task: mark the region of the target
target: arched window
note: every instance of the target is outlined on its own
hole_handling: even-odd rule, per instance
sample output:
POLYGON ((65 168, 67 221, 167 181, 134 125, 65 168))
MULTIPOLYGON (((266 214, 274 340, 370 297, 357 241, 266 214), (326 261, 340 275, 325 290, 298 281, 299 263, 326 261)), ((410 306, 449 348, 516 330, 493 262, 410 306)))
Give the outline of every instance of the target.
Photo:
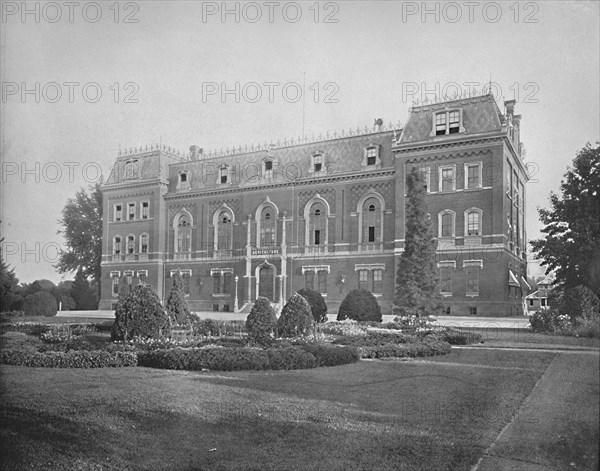
POLYGON ((113 240, 113 255, 120 255, 121 253, 122 248, 121 245, 122 244, 120 236, 115 236, 113 240))
POLYGON ((477 208, 471 208, 466 210, 464 214, 465 222, 465 236, 481 236, 482 232, 482 228, 481 224, 482 218, 482 211, 477 208))
POLYGON ((127 236, 127 245, 126 250, 128 255, 130 254, 134 254, 135 252, 135 236, 130 234, 130 235, 127 236))
POLYGON ((260 224, 259 245, 262 247, 267 247, 272 246, 276 244, 276 214, 273 207, 267 206, 262 209, 260 216, 260 224))
POLYGON ((446 210, 438 213, 438 237, 444 238, 455 237, 455 213, 450 210, 446 210))
POLYGON ((309 228, 308 233, 309 238, 308 241, 308 245, 327 245, 327 211, 325 206, 322 201, 317 201, 311 204, 309 212, 309 219, 308 224, 309 228))
POLYGON ((148 249, 149 235, 145 233, 140 236, 140 248, 139 252, 143 254, 144 254, 148 253, 148 249))
POLYGON ((382 241, 381 226, 381 203, 376 197, 369 197, 363 202, 362 209, 361 231, 362 235, 361 239, 362 243, 376 243, 382 241))
POLYGON ((217 250, 231 250, 232 246, 232 238, 233 230, 232 217, 229 211, 223 210, 219 212, 217 220, 217 250))
POLYGON ((191 233, 192 229, 191 220, 190 216, 186 213, 179 215, 176 219, 176 228, 175 226, 176 234, 176 245, 175 252, 191 252, 191 233))

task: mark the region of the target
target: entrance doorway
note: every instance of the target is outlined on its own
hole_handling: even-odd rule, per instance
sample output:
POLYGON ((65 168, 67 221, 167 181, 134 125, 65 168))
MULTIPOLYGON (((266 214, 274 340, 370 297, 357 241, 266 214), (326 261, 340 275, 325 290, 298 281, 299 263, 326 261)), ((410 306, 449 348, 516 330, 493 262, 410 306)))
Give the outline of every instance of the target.
POLYGON ((264 266, 260 268, 259 275, 259 296, 268 298, 270 301, 274 301, 274 290, 275 286, 274 281, 274 270, 269 266, 264 266))

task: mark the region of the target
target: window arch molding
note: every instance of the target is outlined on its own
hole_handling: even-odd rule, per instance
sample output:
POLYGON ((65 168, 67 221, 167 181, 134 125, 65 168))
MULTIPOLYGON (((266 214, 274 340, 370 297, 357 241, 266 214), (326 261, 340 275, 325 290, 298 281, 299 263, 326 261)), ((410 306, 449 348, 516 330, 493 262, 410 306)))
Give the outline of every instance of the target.
POLYGON ((143 232, 145 233, 140 234, 138 244, 138 251, 140 254, 145 253, 146 255, 149 251, 149 235, 147 232, 143 232))
POLYGON ((112 246, 112 254, 116 256, 121 255, 124 253, 124 242, 123 237, 119 234, 117 234, 113 236, 112 241, 113 245, 112 246), (118 238, 118 243, 117 241, 118 238))
POLYGON ((125 246, 126 254, 128 255, 132 255, 136 253, 135 249, 136 249, 135 239, 135 235, 131 233, 129 233, 126 237, 125 246))
POLYGON ((456 237, 455 227, 456 229, 456 214, 453 210, 446 209, 438 213, 438 237, 441 238, 456 237), (450 216, 451 220, 450 232, 445 234, 444 231, 443 224, 444 220, 444 216, 450 216))
POLYGON ((235 222, 235 216, 234 212, 227 204, 223 203, 215 212, 213 216, 213 246, 215 251, 222 250, 231 250, 233 242, 233 225, 235 222), (219 228, 221 224, 221 215, 229 216, 229 223, 231 226, 228 240, 226 249, 219 247, 219 228))
POLYGON ((482 235, 482 228, 483 212, 480 208, 473 207, 464 211, 464 237, 476 237, 482 235), (472 213, 477 215, 476 223, 477 227, 476 230, 477 234, 469 234, 469 217, 472 213))
POLYGON ((255 213, 256 227, 256 246, 261 247, 262 243, 261 238, 261 234, 262 216, 263 210, 268 208, 272 209, 271 219, 274 221, 272 226, 273 230, 273 241, 275 245, 277 242, 278 231, 277 222, 279 218, 279 211, 277 206, 272 202, 268 196, 267 196, 263 202, 257 208, 255 213))
POLYGON ((192 214, 183 207, 181 210, 177 212, 173 219, 172 223, 174 231, 174 252, 178 253, 182 252, 191 253, 191 243, 192 237, 193 219, 192 214))
POLYGON ((324 206, 325 210, 325 224, 324 228, 325 232, 324 237, 321 239, 325 242, 321 244, 327 246, 328 242, 328 221, 331 216, 331 213, 329 203, 317 192, 314 197, 309 200, 305 205, 303 214, 305 222, 305 246, 312 245, 310 235, 311 209, 315 203, 320 203, 324 206))
POLYGON ((380 243, 383 239, 383 235, 384 221, 385 201, 383 197, 378 193, 374 191, 369 191, 364 195, 360 198, 357 204, 358 224, 359 229, 358 234, 358 243, 360 244, 364 242, 363 237, 363 208, 365 204, 370 198, 374 198, 379 201, 380 209, 380 226, 379 230, 380 236, 380 243))

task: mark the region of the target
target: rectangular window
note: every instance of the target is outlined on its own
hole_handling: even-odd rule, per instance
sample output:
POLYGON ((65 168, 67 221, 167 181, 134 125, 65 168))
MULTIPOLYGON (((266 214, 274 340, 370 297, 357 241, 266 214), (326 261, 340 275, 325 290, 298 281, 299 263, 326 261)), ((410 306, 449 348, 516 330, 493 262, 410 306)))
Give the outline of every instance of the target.
POLYGON ((214 273, 213 276, 213 294, 220 294, 221 292, 221 274, 219 273, 214 273))
POLYGON ((265 170, 268 171, 272 170, 273 166, 273 162, 271 161, 265 161, 265 170))
POLYGON ((423 168, 421 169, 420 170, 420 176, 421 182, 426 191, 428 192, 430 191, 429 184, 429 180, 430 172, 429 168, 423 168))
POLYGON ((530 299, 529 302, 529 306, 533 306, 534 304, 534 303, 533 299, 530 299))
POLYGON ((320 245, 320 230, 315 230, 314 233, 314 245, 320 245))
POLYGON ((115 276, 113 276, 112 279, 112 294, 114 295, 118 295, 119 291, 119 277, 115 276))
POLYGON ((221 183, 223 184, 227 183, 227 175, 221 175, 220 180, 221 183))
POLYGON ((479 267, 466 267, 466 274, 467 294, 479 294, 479 267))
POLYGON ((148 253, 148 235, 145 234, 141 236, 140 249, 140 253, 148 253))
POLYGON ((358 288, 367 290, 368 288, 368 271, 366 270, 359 270, 358 273, 359 277, 359 281, 358 288))
POLYGON ((142 209, 141 218, 144 219, 148 219, 149 217, 149 202, 142 202, 142 209))
POLYGON ((442 113, 438 113, 436 116, 436 135, 442 135, 446 134, 446 113, 444 112, 442 113))
POLYGON ((314 290, 314 272, 310 271, 306 271, 308 272, 305 272, 305 289, 310 290, 314 290))
POLYGON ((181 175, 180 173, 180 182, 183 183, 187 183, 187 175, 186 173, 182 173, 181 175))
POLYGON ((378 269, 373 271, 373 288, 372 292, 375 293, 380 294, 382 293, 383 277, 383 270, 378 269))
POLYGON ((508 167, 506 175, 506 192, 508 196, 512 199, 512 190, 513 186, 512 177, 513 173, 512 166, 509 162, 508 167))
POLYGON ((480 186, 479 175, 479 165, 470 165, 466 168, 468 169, 468 173, 467 188, 470 189, 479 188, 480 186))
POLYGON ((115 204, 115 221, 121 221, 122 219, 122 206, 121 204, 117 204, 116 206, 115 204))
POLYGON ((470 236, 478 236, 480 233, 480 216, 478 212, 473 211, 467 214, 467 234, 470 236))
POLYGON ((458 133, 460 128, 460 116, 459 111, 451 111, 449 114, 449 134, 456 133, 458 133))
POLYGON ((219 310, 219 305, 217 304, 213 304, 213 312, 218 312, 219 310))
POLYGON ((232 274, 230 273, 224 273, 223 280, 223 293, 227 294, 231 294, 232 290, 232 274))
POLYGON ((133 254, 135 253, 134 240, 134 236, 128 236, 127 239, 127 254, 133 254))
POLYGON ((546 299, 542 298, 541 301, 541 306, 544 307, 546 306, 546 299))
POLYGON ((135 203, 129 203, 128 206, 128 219, 131 220, 135 219, 136 212, 135 203))
POLYGON ((375 227, 373 226, 369 226, 368 231, 368 242, 375 242, 375 227))
POLYGON ((447 293, 452 294, 452 273, 453 267, 440 267, 441 290, 442 293, 447 293))
POLYGON ((469 307, 469 314, 473 316, 477 315, 477 307, 469 307))
POLYGON ((328 293, 327 292, 327 271, 322 270, 318 272, 318 289, 319 293, 324 294, 328 293))
POLYGON ((455 186, 454 181, 454 168, 442 168, 441 172, 441 176, 442 184, 441 191, 450 191, 454 190, 455 186))

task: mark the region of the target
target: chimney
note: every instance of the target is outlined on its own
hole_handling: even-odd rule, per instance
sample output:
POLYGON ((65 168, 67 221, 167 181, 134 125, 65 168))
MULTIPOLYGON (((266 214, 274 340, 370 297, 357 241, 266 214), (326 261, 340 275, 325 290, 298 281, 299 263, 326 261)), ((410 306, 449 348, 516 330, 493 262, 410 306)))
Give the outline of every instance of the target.
POLYGON ((199 160, 201 155, 203 154, 203 149, 196 145, 192 145, 189 149, 190 149, 190 160, 199 160))
POLYGON ((504 102, 505 108, 506 108, 506 112, 508 116, 513 116, 514 112, 514 108, 516 103, 516 100, 512 99, 514 100, 508 100, 504 102))

